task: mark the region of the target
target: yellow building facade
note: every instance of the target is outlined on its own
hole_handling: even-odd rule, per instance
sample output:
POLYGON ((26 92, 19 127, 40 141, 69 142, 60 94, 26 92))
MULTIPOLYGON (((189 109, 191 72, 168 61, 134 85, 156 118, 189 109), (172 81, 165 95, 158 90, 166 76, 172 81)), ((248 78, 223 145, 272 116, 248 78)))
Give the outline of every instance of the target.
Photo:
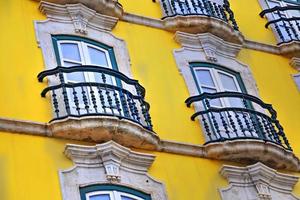
POLYGON ((299 171, 300 111, 299 79, 300 61, 300 2, 291 0, 252 0, 248 2, 235 0, 226 1, 212 0, 122 0, 118 2, 111 0, 12 0, 0 2, 1 27, 0 70, 1 93, 0 104, 0 199, 7 200, 61 199, 66 200, 152 200, 257 199, 300 199, 299 171))

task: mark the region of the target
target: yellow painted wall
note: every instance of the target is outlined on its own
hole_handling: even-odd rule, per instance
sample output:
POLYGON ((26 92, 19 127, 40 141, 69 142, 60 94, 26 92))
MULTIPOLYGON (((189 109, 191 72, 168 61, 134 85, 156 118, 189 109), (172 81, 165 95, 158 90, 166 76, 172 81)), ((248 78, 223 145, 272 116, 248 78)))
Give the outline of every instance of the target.
MULTIPOLYGON (((127 23, 120 21, 112 33, 126 41, 132 65, 133 76, 146 88, 146 99, 151 105, 151 114, 155 130, 159 135, 163 139, 200 144, 204 142, 199 124, 190 120, 193 110, 185 106, 184 101, 189 95, 184 81, 175 64, 172 51, 181 47, 173 40, 174 34, 161 30, 127 23)), ((2 0, 0 4, 0 63, 0 117, 5 117, 43 122, 50 120, 52 113, 49 99, 40 98, 40 93, 47 84, 37 82, 36 75, 44 69, 42 54, 37 45, 34 33, 33 20, 42 20, 46 18, 38 11, 38 2, 31 0, 2 0)), ((70 141, 8 133, 0 133, 0 200, 35 200, 60 199, 60 191, 57 171, 72 166, 71 162, 62 154, 65 144, 70 141)), ((247 49, 243 49, 237 58, 242 62, 249 65, 257 82, 262 99, 266 102, 273 104, 278 113, 278 117, 281 122, 297 156, 300 156, 300 125, 299 121, 300 107, 300 95, 290 75, 297 72, 288 65, 289 60, 280 56, 247 49)), ((165 183, 170 200, 196 200, 219 199, 217 189, 228 184, 218 173, 223 162, 163 153, 151 152, 158 156, 150 170, 150 174, 165 183)), ((264 28, 265 20, 260 18, 258 14, 261 10, 256 0, 247 3, 239 0, 232 0, 231 3, 241 30, 247 39, 275 44, 273 33, 264 28)), ((148 0, 120 0, 126 12, 157 18, 161 17, 159 4, 148 0)), ((294 191, 300 196, 300 183, 294 191)))

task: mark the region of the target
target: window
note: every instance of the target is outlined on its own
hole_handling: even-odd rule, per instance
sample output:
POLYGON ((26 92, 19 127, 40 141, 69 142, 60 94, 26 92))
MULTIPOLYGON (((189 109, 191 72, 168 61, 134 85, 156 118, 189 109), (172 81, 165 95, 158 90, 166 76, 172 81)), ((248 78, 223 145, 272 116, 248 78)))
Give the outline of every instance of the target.
POLYGON ((84 187, 80 189, 81 199, 82 200, 151 200, 151 199, 150 195, 146 194, 146 193, 123 186, 117 185, 93 185, 85 187, 84 187))
POLYGON ((294 77, 295 82, 300 92, 300 72, 299 74, 295 74, 294 77))
POLYGON ((279 42, 279 43, 284 42, 288 42, 294 40, 300 40, 299 36, 300 34, 299 26, 299 22, 297 20, 292 18, 299 18, 300 16, 300 12, 299 8, 297 9, 291 7, 291 6, 295 6, 300 4, 300 1, 296 0, 286 0, 282 1, 274 0, 265 0, 266 6, 265 10, 266 9, 270 9, 276 7, 287 8, 283 10, 281 10, 277 9, 273 11, 266 14, 266 16, 268 19, 273 29, 279 42))
MULTIPOLYGON (((53 41, 58 65, 65 67, 81 66, 85 67, 92 66, 102 67, 111 69, 118 70, 115 59, 113 48, 97 42, 85 38, 62 35, 60 36, 53 36, 53 41)), ((92 93, 97 95, 98 91, 95 87, 75 87, 67 89, 68 97, 70 100, 70 111, 73 115, 80 111, 81 115, 93 112, 93 98, 92 93), (77 100, 79 105, 75 105, 77 100), (88 105, 89 110, 85 109, 88 105)), ((121 85, 120 81, 112 76, 106 75, 104 77, 99 73, 92 72, 88 71, 76 72, 64 74, 64 83, 81 83, 85 82, 94 83, 104 83, 108 85, 121 85)), ((94 97, 94 103, 97 107, 97 112, 104 112, 103 109, 110 108, 104 111, 109 113, 118 112, 116 102, 121 101, 119 96, 114 94, 114 91, 107 89, 108 93, 105 93, 102 104, 100 98, 94 97), (109 98, 111 98, 111 102, 109 102, 109 98)))

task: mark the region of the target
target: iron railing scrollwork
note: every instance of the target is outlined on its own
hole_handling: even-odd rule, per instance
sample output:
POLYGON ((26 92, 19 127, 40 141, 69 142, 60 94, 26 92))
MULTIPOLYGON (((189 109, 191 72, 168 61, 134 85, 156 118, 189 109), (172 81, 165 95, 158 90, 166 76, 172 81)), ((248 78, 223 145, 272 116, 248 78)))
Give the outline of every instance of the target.
POLYGON ((282 44, 283 43, 287 43, 293 41, 300 41, 300 16, 295 16, 287 17, 287 12, 291 13, 291 11, 298 11, 300 14, 300 6, 288 6, 282 7, 276 6, 272 8, 264 10, 260 13, 261 18, 262 17, 270 15, 269 18, 273 19, 266 23, 265 27, 267 28, 271 26, 273 26, 274 31, 275 31, 278 36, 279 40, 278 45, 282 44))
POLYGON ((194 15, 199 15, 203 16, 216 18, 225 22, 231 26, 235 30, 239 31, 239 28, 236 22, 233 11, 231 10, 230 5, 228 0, 224 0, 223 4, 219 4, 213 1, 209 0, 162 0, 162 7, 164 11, 165 15, 162 19, 179 15, 183 16, 194 15))
POLYGON ((121 119, 124 118, 135 122, 141 125, 148 130, 152 130, 151 118, 149 113, 150 105, 144 100, 145 94, 145 89, 139 84, 137 80, 131 79, 118 71, 107 68, 95 66, 81 66, 65 67, 59 66, 53 69, 41 72, 38 76, 38 79, 41 83, 45 77, 53 77, 53 83, 42 91, 41 96, 45 97, 47 93, 50 93, 54 109, 55 117, 52 121, 69 117, 98 116, 115 116, 121 119), (92 73, 94 81, 85 82, 87 81, 73 82, 67 81, 67 76, 78 73, 92 73))
POLYGON ((217 93, 205 93, 188 98, 185 102, 189 108, 192 104, 196 104, 199 110, 190 117, 194 121, 196 117, 200 117, 207 137, 207 143, 225 141, 225 140, 246 139, 256 139, 271 142, 279 145, 289 150, 292 150, 290 145, 285 135, 283 128, 277 119, 277 113, 270 104, 266 104, 258 98, 247 94, 235 92, 221 92, 217 93), (218 107, 212 105, 215 100, 222 102, 233 102, 234 106, 226 106, 218 107))

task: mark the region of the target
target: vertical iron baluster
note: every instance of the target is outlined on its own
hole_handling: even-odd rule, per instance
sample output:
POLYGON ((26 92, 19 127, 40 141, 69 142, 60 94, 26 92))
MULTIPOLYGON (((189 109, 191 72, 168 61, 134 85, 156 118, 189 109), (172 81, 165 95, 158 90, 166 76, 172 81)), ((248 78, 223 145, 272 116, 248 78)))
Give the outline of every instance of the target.
POLYGON ((161 3, 162 1, 162 5, 166 16, 169 16, 169 13, 166 2, 164 2, 169 0, 162 0, 161 3))
POLYGON ((221 112, 219 113, 221 120, 222 124, 225 129, 225 133, 227 134, 228 138, 230 138, 228 126, 222 113, 221 112))
POLYGON ((221 13, 217 4, 217 3, 214 2, 213 5, 214 9, 216 13, 216 17, 220 19, 222 19, 221 13))
POLYGON ((210 129, 207 121, 204 115, 202 114, 201 113, 201 118, 203 123, 206 134, 209 138, 210 141, 212 141, 212 132, 211 134, 210 129))
MULTIPOLYGON (((201 12, 201 14, 205 14, 204 11, 204 9, 202 5, 201 0, 197 0, 198 6, 200 10, 200 11, 199 15, 201 12)), ((198 13, 198 12, 197 11, 197 13, 198 13)))
POLYGON ((171 6, 173 11, 173 15, 177 15, 177 6, 176 8, 175 0, 171 0, 171 6))
POLYGON ((118 112, 121 117, 122 115, 122 110, 120 104, 119 98, 118 97, 118 93, 117 95, 116 90, 113 90, 113 94, 116 106, 118 112))
POLYGON ((262 117, 258 115, 256 115, 257 124, 260 132, 263 137, 264 140, 268 139, 267 138, 267 136, 265 132, 264 131, 261 120, 262 117))
POLYGON ((262 117, 262 121, 265 132, 266 130, 266 135, 269 140, 273 141, 277 142, 276 141, 272 134, 271 130, 270 130, 268 125, 267 122, 267 121, 263 115, 262 117))
POLYGON ((104 86, 105 92, 109 107, 112 113, 112 115, 114 115, 114 111, 112 102, 112 98, 111 98, 109 89, 107 87, 106 80, 106 76, 103 72, 101 75, 104 86))
POLYGON ((273 136, 273 137, 277 143, 277 144, 281 145, 282 143, 278 134, 276 130, 275 129, 274 125, 273 125, 272 121, 270 121, 268 122, 269 126, 269 130, 270 129, 273 136))
MULTIPOLYGON (((252 132, 252 129, 248 119, 248 115, 244 112, 242 112, 243 118, 246 125, 247 130, 248 130, 252 137, 253 136, 254 136, 252 132)), ((247 102, 244 97, 242 97, 242 101, 245 108, 249 107, 247 106, 247 102)))
POLYGON ((138 110, 136 104, 135 100, 132 98, 131 101, 132 99, 132 103, 134 110, 134 111, 136 118, 137 121, 140 122, 140 118, 138 110))
POLYGON ((59 108, 58 103, 57 96, 54 89, 53 91, 52 89, 52 98, 54 109, 55 115, 56 113, 56 118, 59 118, 59 108))
POLYGON ((89 104, 85 89, 84 88, 82 85, 81 88, 82 91, 81 91, 84 104, 86 112, 89 113, 89 104))
POLYGON ((185 0, 185 6, 187 10, 187 13, 185 14, 191 14, 191 9, 189 3, 190 0, 185 0))
POLYGON ((275 120, 275 124, 278 129, 278 135, 281 136, 281 137, 283 140, 286 146, 289 150, 293 150, 292 149, 284 133, 283 127, 281 126, 278 120, 275 120))
POLYGON ((224 0, 224 7, 225 11, 229 14, 229 21, 231 21, 233 28, 238 31, 239 29, 239 27, 238 27, 234 17, 234 13, 233 12, 230 8, 230 4, 228 0, 224 0))
POLYGON ((129 110, 131 114, 131 119, 136 120, 136 118, 133 104, 132 103, 131 96, 130 98, 131 94, 129 93, 127 93, 126 96, 127 96, 127 100, 129 108, 129 110))
POLYGON ((195 0, 191 0, 192 6, 194 13, 197 13, 197 10, 195 0))
POLYGON ((228 23, 228 19, 225 11, 224 10, 224 9, 222 5, 218 5, 221 16, 224 22, 225 21, 227 23, 228 23))
POLYGON ((285 21, 284 20, 282 21, 283 23, 284 28, 290 39, 291 40, 293 40, 291 32, 288 26, 287 26, 285 21))
POLYGON ((280 28, 279 27, 277 23, 274 24, 275 29, 278 34, 279 37, 282 42, 286 41, 285 40, 285 39, 282 33, 280 28))
POLYGON ((129 118, 130 116, 130 114, 128 108, 127 102, 124 94, 121 87, 120 89, 119 87, 119 91, 121 103, 123 109, 124 115, 124 116, 129 118))
POLYGON ((177 1, 178 3, 179 9, 180 7, 181 14, 185 15, 183 14, 185 14, 184 9, 184 8, 181 1, 177 1))
POLYGON ((105 114, 106 112, 107 114, 106 109, 105 101, 104 97, 102 93, 101 87, 98 85, 97 88, 98 92, 101 105, 105 114))
POLYGON ((76 110, 78 114, 79 116, 80 114, 79 99, 78 100, 77 93, 75 87, 72 87, 73 91, 74 102, 76 109, 76 110))
POLYGON ((89 86, 90 90, 91 99, 93 106, 93 107, 95 111, 95 113, 98 113, 97 106, 96 98, 94 92, 93 88, 90 84, 89 86))
MULTIPOLYGON (((219 126, 216 119, 215 120, 215 116, 213 112, 210 112, 212 121, 213 123, 213 127, 216 132, 215 137, 221 139, 222 141, 223 137, 221 135, 221 133, 219 127, 219 126)), ((204 101, 206 106, 209 111, 210 108, 210 104, 208 100, 206 98, 204 101)))
POLYGON ((232 128, 234 133, 235 133, 237 137, 239 137, 235 124, 233 119, 232 118, 232 114, 231 116, 230 111, 227 111, 227 114, 231 128, 232 128))
POLYGON ((216 13, 214 9, 213 5, 211 1, 207 1, 207 4, 209 8, 211 15, 210 16, 216 17, 216 13))
POLYGON ((297 39, 298 38, 298 34, 295 28, 294 29, 294 25, 289 21, 288 22, 289 26, 290 26, 294 37, 293 38, 293 39, 297 39))
POLYGON ((240 117, 239 112, 238 114, 235 110, 234 112, 236 120, 237 118, 237 123, 240 129, 244 136, 246 136, 245 131, 245 129, 241 120, 240 117))
POLYGON ((296 25, 299 32, 300 32, 300 25, 298 20, 295 20, 296 25))
POLYGON ((254 115, 255 114, 249 113, 251 122, 255 132, 258 138, 263 139, 264 139, 260 132, 259 127, 258 129, 258 124, 255 122, 257 121, 254 115))
POLYGON ((144 99, 140 86, 137 84, 135 84, 135 89, 138 97, 138 101, 139 101, 142 112, 142 114, 147 125, 148 126, 152 127, 152 125, 151 118, 149 114, 149 110, 147 109, 145 104, 144 99))
POLYGON ((68 96, 67 89, 65 85, 64 77, 62 72, 59 69, 59 78, 61 85, 63 97, 64 102, 66 110, 67 115, 70 115, 71 114, 69 102, 68 96))
POLYGON ((205 11, 207 16, 211 16, 211 11, 209 7, 208 2, 207 0, 203 0, 204 9, 205 11))

